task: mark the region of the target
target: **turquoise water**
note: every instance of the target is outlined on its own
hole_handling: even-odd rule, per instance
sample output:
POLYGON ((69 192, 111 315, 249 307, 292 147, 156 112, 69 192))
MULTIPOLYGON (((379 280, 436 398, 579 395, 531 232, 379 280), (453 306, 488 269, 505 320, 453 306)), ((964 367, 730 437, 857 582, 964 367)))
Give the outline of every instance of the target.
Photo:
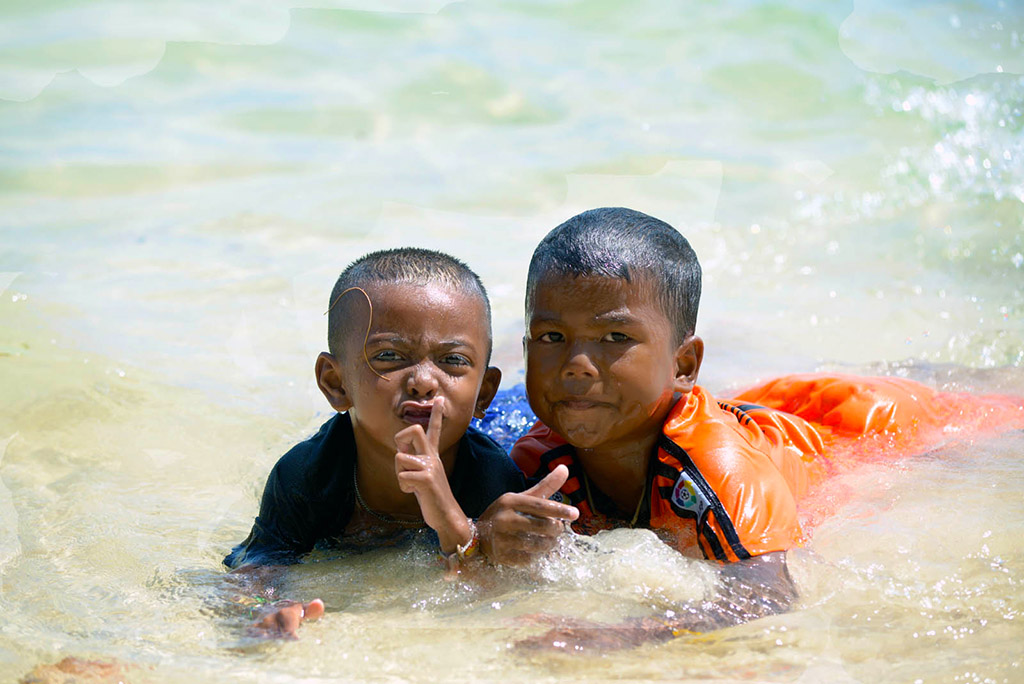
POLYGON ((239 623, 217 607, 221 555, 247 532, 266 473, 281 452, 324 420, 329 409, 312 382, 312 361, 324 345, 326 297, 339 269, 371 248, 411 244, 446 250, 470 262, 491 292, 495 313, 495 358, 510 387, 521 379, 522 292, 528 256, 543 233, 580 209, 623 204, 667 219, 691 239, 705 267, 705 294, 697 328, 709 347, 701 379, 711 390, 724 393, 775 373, 827 368, 908 374, 940 387, 1024 393, 1024 11, 1017 2, 741 2, 435 2, 197 3, 62 2, 4 3, 0 8, 0 583, 0 679, 16 679, 36 665, 71 655, 129 662, 133 681, 478 680, 659 679, 801 681, 1021 681, 1023 476, 1019 435, 848 474, 857 496, 793 558, 804 599, 795 612, 707 638, 581 661, 518 655, 505 645, 536 630, 508 616, 565 608, 614 619, 713 590, 704 565, 669 557, 641 532, 601 539, 602 551, 552 560, 534 576, 502 576, 494 587, 443 584, 421 548, 307 566, 292 579, 297 592, 323 593, 331 612, 293 644, 252 645, 241 640, 239 623))

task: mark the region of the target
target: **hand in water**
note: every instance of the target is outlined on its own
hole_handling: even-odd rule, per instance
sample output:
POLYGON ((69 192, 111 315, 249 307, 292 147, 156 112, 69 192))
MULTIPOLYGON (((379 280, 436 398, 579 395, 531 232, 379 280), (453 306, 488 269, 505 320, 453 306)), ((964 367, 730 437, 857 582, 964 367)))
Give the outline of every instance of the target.
POLYGON ((613 624, 595 622, 578 618, 540 614, 523 616, 519 620, 528 624, 537 624, 553 626, 542 635, 526 638, 515 643, 516 648, 522 650, 560 652, 581 654, 633 648, 645 643, 668 641, 686 630, 676 630, 668 621, 651 618, 636 618, 613 624))
POLYGON ((261 620, 253 624, 250 629, 252 635, 265 638, 281 638, 298 639, 297 632, 300 625, 304 620, 317 620, 324 614, 324 604, 319 598, 307 603, 288 600, 278 601, 268 607, 268 611, 261 620))
POLYGON ((568 469, 563 465, 559 465, 535 486, 521 493, 507 493, 498 498, 481 516, 478 526, 483 552, 494 562, 513 565, 527 564, 535 557, 550 550, 564 531, 566 521, 572 521, 578 518, 580 512, 574 507, 547 499, 558 491, 568 478, 568 469))
POLYGON ((671 628, 643 619, 614 624, 589 623, 568 625, 551 629, 543 635, 527 638, 516 643, 517 649, 573 653, 602 652, 636 647, 645 643, 666 641, 674 637, 671 628))
POLYGON ((395 436, 397 451, 395 459, 396 474, 401 491, 415 494, 425 523, 437 532, 441 550, 446 553, 452 553, 458 545, 467 544, 473 536, 467 518, 453 495, 439 453, 439 443, 443 421, 444 397, 436 397, 433 402, 426 432, 421 425, 413 425, 398 432, 395 436))

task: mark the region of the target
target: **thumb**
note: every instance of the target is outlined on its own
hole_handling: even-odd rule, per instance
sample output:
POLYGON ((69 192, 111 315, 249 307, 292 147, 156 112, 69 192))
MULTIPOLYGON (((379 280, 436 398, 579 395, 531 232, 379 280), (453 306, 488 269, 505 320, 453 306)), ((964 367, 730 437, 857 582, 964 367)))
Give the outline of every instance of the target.
POLYGON ((310 620, 314 620, 318 619, 324 615, 325 609, 323 601, 318 598, 303 605, 304 613, 304 619, 310 620))
POLYGON ((564 465, 559 465, 537 484, 522 493, 546 499, 559 490, 564 485, 568 478, 569 474, 568 468, 564 465))

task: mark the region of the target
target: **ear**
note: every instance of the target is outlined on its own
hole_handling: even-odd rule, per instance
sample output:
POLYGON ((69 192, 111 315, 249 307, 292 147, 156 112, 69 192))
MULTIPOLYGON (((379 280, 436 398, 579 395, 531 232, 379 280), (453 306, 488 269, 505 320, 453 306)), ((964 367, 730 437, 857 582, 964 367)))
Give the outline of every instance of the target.
POLYGON ((315 369, 316 380, 319 388, 329 403, 336 411, 341 412, 347 411, 352 408, 352 403, 344 388, 341 366, 336 358, 328 352, 321 352, 316 360, 315 369))
POLYGON ((703 341, 699 336, 691 335, 680 344, 675 353, 676 365, 676 372, 674 385, 675 392, 683 394, 690 392, 696 384, 699 371, 702 362, 704 349, 703 341))
POLYGON ((487 408, 491 403, 498 389, 502 375, 500 370, 496 367, 488 367, 485 371, 481 386, 475 406, 473 415, 477 418, 483 418, 487 408))

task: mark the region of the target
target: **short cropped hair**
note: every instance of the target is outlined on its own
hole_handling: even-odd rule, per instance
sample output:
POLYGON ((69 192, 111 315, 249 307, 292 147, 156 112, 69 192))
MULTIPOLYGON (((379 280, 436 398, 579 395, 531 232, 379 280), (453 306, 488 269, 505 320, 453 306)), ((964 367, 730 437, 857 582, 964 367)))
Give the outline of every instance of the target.
POLYGON ((336 306, 338 298, 349 288, 364 287, 372 283, 440 284, 479 298, 484 305, 488 340, 488 364, 491 350, 491 308, 485 288, 480 279, 465 263, 449 255, 437 251, 419 248, 404 247, 373 252, 360 257, 343 270, 332 289, 328 312, 328 348, 332 354, 337 355, 341 349, 342 330, 349 324, 346 306, 336 306))
POLYGON ((527 312, 532 311, 538 280, 550 273, 576 277, 593 276, 620 278, 630 282, 637 278, 649 278, 662 309, 675 332, 677 345, 694 333, 701 292, 701 270, 696 254, 686 239, 668 223, 637 211, 625 208, 597 208, 574 216, 552 230, 535 249, 528 271, 526 301, 527 312))

